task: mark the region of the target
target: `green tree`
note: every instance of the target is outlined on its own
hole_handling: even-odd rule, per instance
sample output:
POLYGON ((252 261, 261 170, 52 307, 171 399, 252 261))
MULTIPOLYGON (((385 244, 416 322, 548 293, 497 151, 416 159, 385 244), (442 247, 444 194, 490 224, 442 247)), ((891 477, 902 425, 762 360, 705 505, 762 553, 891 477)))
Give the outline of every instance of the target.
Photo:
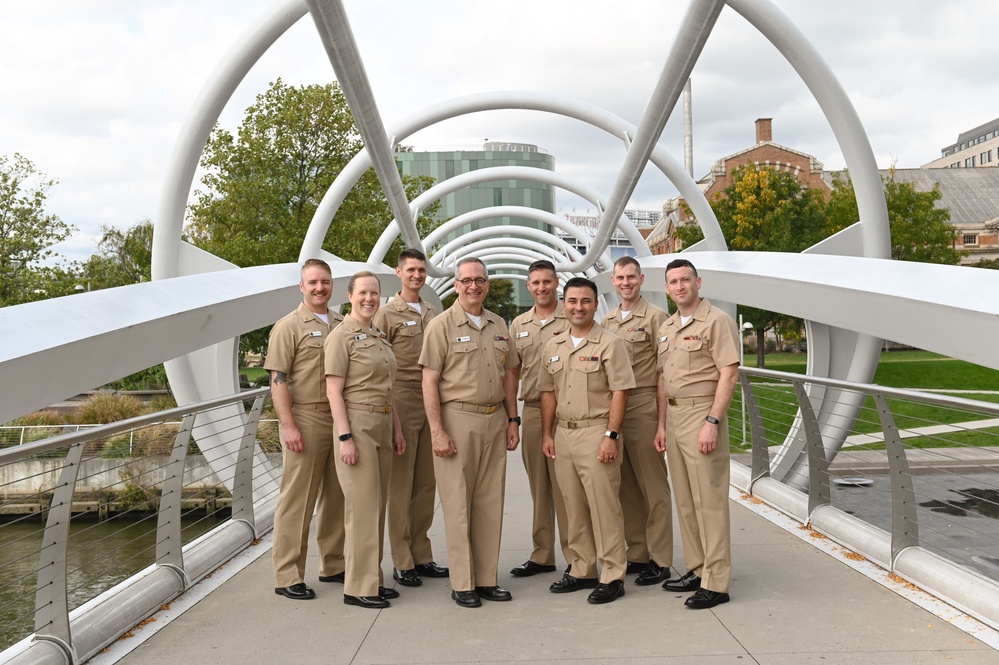
MULTIPOLYGON (((799 252, 817 243, 839 228, 830 225, 825 213, 826 203, 821 191, 806 188, 789 172, 748 164, 733 170, 731 184, 710 202, 731 251, 747 251, 799 252)), ((757 336, 757 365, 763 368, 765 360, 765 333, 770 330, 795 330, 801 323, 781 313, 749 307, 739 307, 744 320, 752 323, 757 336)), ((703 233, 697 224, 688 224, 678 228, 677 233, 685 247, 703 239, 703 233)))
POLYGON ((151 255, 153 228, 152 222, 146 219, 131 227, 123 230, 112 226, 102 226, 102 238, 98 243, 98 252, 90 257, 81 268, 81 280, 85 280, 88 290, 104 289, 147 281, 151 280, 151 255))
POLYGON ((984 259, 975 263, 973 267, 989 269, 999 270, 999 259, 984 259))
POLYGON ((44 209, 48 191, 56 182, 37 170, 34 163, 16 152, 12 159, 0 154, 0 307, 49 297, 48 286, 49 272, 40 263, 53 256, 52 246, 68 238, 76 229, 52 214, 46 214, 44 209))
MULTIPOLYGON (((954 247, 955 228, 949 223, 950 215, 949 209, 937 207, 937 202, 943 197, 938 183, 928 192, 919 191, 914 182, 901 182, 895 179, 895 169, 889 169, 887 176, 882 177, 889 220, 891 239, 891 258, 897 260, 956 265, 964 254, 954 247)), ((853 184, 848 172, 834 175, 832 192, 827 210, 831 220, 842 229, 860 219, 853 184)))
MULTIPOLYGON (((349 160, 363 147, 342 92, 336 84, 290 87, 278 79, 249 107, 235 135, 221 127, 215 127, 200 163, 205 172, 201 186, 188 212, 191 243, 241 267, 296 261, 309 224, 322 198, 349 160)), ((322 245, 345 260, 363 260, 393 216, 373 169, 369 169, 353 188, 340 207, 322 245)), ((269 327, 247 334, 241 340, 241 350, 265 353, 269 327)), ((430 178, 403 178, 407 196, 411 199, 433 184, 430 178)), ((423 229, 429 228, 429 216, 419 220, 423 229)))

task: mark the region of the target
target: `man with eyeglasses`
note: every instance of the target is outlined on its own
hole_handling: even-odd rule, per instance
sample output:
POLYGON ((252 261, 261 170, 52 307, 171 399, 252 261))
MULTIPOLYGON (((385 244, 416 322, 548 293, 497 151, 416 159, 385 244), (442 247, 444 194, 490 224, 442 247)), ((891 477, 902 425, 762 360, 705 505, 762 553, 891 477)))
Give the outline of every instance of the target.
POLYGON ((454 286, 458 298, 452 307, 427 325, 419 363, 423 369, 423 393, 431 435, 435 472, 443 511, 453 600, 461 607, 480 607, 482 599, 493 601, 511 601, 511 594, 497 585, 506 469, 506 450, 514 451, 519 443, 519 422, 516 399, 518 363, 504 319, 482 307, 490 286, 485 264, 475 257, 458 261, 454 286))

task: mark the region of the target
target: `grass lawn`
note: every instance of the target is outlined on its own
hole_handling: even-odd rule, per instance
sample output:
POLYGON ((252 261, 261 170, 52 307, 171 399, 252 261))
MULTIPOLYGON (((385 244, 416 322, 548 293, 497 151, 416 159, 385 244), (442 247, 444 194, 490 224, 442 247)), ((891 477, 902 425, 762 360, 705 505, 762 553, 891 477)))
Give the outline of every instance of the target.
MULTIPOLYGON (((989 369, 924 351, 883 352, 873 383, 884 386, 901 388, 999 392, 999 371, 989 369)), ((753 386, 763 415, 769 445, 780 445, 790 428, 797 409, 793 389, 787 384, 753 386)), ((946 407, 941 407, 903 400, 889 399, 889 406, 899 429, 909 429, 941 423, 954 423, 978 420, 989 416, 946 407)), ((995 428, 949 434, 906 439, 906 445, 916 447, 938 447, 968 445, 999 445, 999 432, 995 428)), ((782 354, 767 355, 767 369, 804 374, 807 360, 804 354, 782 354)), ((881 432, 881 424, 872 398, 867 397, 851 433, 881 432)), ((732 441, 741 441, 741 391, 737 389, 729 412, 732 441)), ((999 394, 961 392, 952 395, 979 401, 999 402, 999 394)), ((771 383, 763 379, 753 379, 754 384, 771 383)), ((747 353, 747 361, 754 359, 747 353)))

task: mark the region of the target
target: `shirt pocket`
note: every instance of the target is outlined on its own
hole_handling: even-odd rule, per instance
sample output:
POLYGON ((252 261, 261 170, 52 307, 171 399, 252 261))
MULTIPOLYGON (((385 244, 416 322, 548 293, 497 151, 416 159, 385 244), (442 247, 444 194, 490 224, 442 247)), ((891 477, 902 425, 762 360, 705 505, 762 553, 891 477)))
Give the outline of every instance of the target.
POLYGON ((589 360, 575 360, 576 370, 585 375, 586 381, 586 387, 588 392, 593 391, 600 392, 609 390, 607 380, 606 373, 601 371, 601 362, 589 360))
POLYGON ((350 357, 350 361, 369 366, 374 365, 380 357, 379 350, 375 346, 379 341, 369 336, 365 339, 353 341, 350 357))
POLYGON ((495 340, 493 342, 493 348, 496 365, 499 371, 504 371, 510 349, 509 341, 495 340))

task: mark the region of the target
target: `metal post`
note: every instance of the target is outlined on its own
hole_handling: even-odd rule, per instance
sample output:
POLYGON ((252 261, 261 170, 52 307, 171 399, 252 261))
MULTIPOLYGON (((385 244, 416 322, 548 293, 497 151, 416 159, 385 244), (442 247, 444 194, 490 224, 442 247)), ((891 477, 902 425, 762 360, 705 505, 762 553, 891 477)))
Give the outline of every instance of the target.
POLYGON ((811 515, 818 506, 831 504, 829 474, 829 463, 826 456, 817 419, 803 381, 793 381, 802 420, 802 430, 805 436, 808 465, 808 514, 810 519, 811 515))
POLYGON ((893 415, 884 396, 880 394, 872 394, 883 430, 890 475, 892 499, 892 532, 891 547, 892 551, 891 562, 893 570, 896 556, 905 548, 919 546, 918 521, 913 483, 905 452, 893 415))
POLYGON ((185 590, 189 581, 184 571, 181 529, 181 504, 185 464, 195 419, 197 413, 190 413, 185 416, 175 441, 170 460, 167 465, 167 475, 162 486, 159 505, 156 538, 156 564, 173 567, 183 579, 185 590))
POLYGON ((248 415, 241 441, 234 474, 232 490, 232 503, 231 520, 242 520, 250 526, 256 539, 256 529, 253 504, 253 460, 256 449, 256 438, 261 414, 266 395, 261 395, 256 398, 248 415))
POLYGON ((748 491, 752 494, 752 486, 758 479, 770 476, 770 464, 769 449, 761 409, 750 384, 748 375, 740 371, 740 382, 743 394, 747 396, 748 408, 752 425, 751 479, 748 491))
POLYGON ((81 442, 69 447, 58 484, 54 489, 40 551, 36 591, 35 612, 35 625, 36 639, 50 641, 56 644, 68 654, 71 663, 78 662, 72 643, 69 621, 67 584, 68 580, 66 567, 68 542, 72 510, 72 502, 80 469, 85 443, 81 442))

